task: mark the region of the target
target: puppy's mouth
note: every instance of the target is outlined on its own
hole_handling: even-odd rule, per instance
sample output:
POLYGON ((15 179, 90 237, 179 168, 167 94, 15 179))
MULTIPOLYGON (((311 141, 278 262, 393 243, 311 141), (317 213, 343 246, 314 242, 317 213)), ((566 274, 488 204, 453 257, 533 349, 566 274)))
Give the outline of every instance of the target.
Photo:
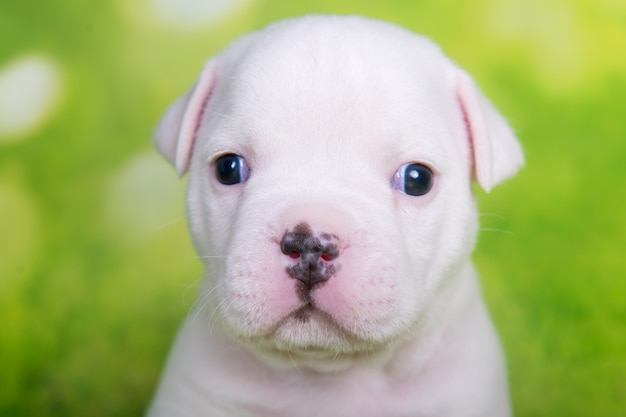
POLYGON ((250 338, 246 338, 245 344, 263 357, 270 359, 271 363, 280 364, 289 367, 293 366, 314 369, 320 371, 337 371, 343 369, 358 361, 368 361, 385 354, 390 347, 389 343, 380 343, 364 340, 348 331, 329 314, 317 307, 312 303, 306 303, 296 310, 289 314, 277 323, 270 332, 250 338))
POLYGON ((270 331, 268 336, 271 337, 279 338, 285 327, 289 328, 292 333, 299 330, 306 332, 310 330, 314 327, 322 326, 327 329, 340 333, 344 332, 343 328, 338 324, 332 316, 317 307, 310 297, 306 297, 302 306, 293 311, 278 322, 270 331))
MULTIPOLYGON (((312 356, 319 357, 324 355, 335 356, 341 353, 346 354, 362 350, 365 342, 347 330, 329 314, 316 306, 314 302, 310 300, 278 322, 269 333, 265 335, 265 347, 271 347, 277 350, 305 356, 312 356)), ((368 345, 368 350, 372 348, 371 341, 368 345)))
MULTIPOLYGON (((309 300, 306 304, 296 310, 288 316, 286 318, 288 321, 291 317, 294 321, 306 324, 310 320, 321 320, 328 321, 328 323, 335 326, 339 329, 341 329, 339 325, 335 323, 334 319, 329 315, 315 307, 313 303, 309 300)), ((279 326, 283 324, 282 321, 279 326)))
POLYGON ((310 329, 310 325, 323 326, 328 330, 333 330, 341 334, 350 339, 354 337, 347 334, 346 330, 329 314, 316 306, 311 289, 301 284, 297 286, 298 294, 303 304, 298 308, 293 311, 277 323, 270 332, 274 338, 280 334, 282 327, 289 326, 302 329, 310 329))

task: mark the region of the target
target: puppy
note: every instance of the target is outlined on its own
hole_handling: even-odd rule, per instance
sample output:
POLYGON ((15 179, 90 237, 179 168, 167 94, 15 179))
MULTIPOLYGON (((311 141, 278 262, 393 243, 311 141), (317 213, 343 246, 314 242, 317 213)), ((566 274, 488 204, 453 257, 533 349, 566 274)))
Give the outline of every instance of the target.
POLYGON ((181 330, 148 416, 197 416, 330 416, 334 417, 457 416, 510 416, 505 362, 496 333, 486 311, 470 257, 478 230, 477 210, 471 187, 474 178, 485 191, 514 174, 524 162, 521 148, 508 125, 467 76, 430 41, 392 25, 364 18, 314 16, 280 22, 238 41, 208 63, 193 88, 170 107, 155 134, 158 148, 181 176, 189 171, 187 204, 191 235, 207 271, 200 299, 181 330))

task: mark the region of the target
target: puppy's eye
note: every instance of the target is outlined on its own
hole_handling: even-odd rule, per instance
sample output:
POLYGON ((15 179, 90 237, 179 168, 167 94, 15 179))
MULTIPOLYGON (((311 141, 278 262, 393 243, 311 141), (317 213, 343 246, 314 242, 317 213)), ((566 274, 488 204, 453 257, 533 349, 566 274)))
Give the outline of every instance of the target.
POLYGON ((397 170, 392 179, 392 188, 411 196, 420 196, 428 193, 432 188, 434 177, 432 170, 428 167, 419 163, 409 163, 402 166, 397 170))
POLYGON ((225 185, 234 185, 245 181, 249 178, 250 170, 244 158, 235 154, 227 154, 218 158, 215 163, 215 174, 218 181, 225 185))

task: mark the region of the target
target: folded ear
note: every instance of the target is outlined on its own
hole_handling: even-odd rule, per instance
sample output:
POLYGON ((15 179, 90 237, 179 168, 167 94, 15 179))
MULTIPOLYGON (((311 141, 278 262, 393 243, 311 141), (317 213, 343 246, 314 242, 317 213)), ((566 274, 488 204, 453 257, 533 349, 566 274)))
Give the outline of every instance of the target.
POLYGON ((159 124, 155 133, 154 138, 157 148, 168 161, 173 164, 179 176, 183 176, 188 169, 193 147, 205 108, 214 86, 216 77, 215 72, 215 65, 212 60, 205 67, 194 87, 186 94, 174 102, 167 111, 159 124))
POLYGON ((521 146, 507 122, 476 86, 472 79, 463 71, 458 68, 457 73, 457 94, 464 114, 473 151, 474 174, 478 182, 485 191, 489 192, 494 186, 516 174, 519 169, 524 165, 524 158, 521 146))

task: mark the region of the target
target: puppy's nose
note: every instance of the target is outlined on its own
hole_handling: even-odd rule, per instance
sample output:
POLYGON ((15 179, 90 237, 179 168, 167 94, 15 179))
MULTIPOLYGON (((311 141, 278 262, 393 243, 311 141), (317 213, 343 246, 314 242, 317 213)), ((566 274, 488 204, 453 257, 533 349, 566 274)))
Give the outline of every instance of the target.
POLYGON ((335 274, 336 270, 336 266, 333 261, 339 257, 338 238, 331 234, 323 233, 318 236, 314 236, 309 225, 305 223, 299 223, 293 230, 284 234, 281 240, 281 249, 282 253, 297 261, 286 268, 287 273, 293 278, 303 283, 306 289, 310 290, 314 285, 327 280, 335 274))

